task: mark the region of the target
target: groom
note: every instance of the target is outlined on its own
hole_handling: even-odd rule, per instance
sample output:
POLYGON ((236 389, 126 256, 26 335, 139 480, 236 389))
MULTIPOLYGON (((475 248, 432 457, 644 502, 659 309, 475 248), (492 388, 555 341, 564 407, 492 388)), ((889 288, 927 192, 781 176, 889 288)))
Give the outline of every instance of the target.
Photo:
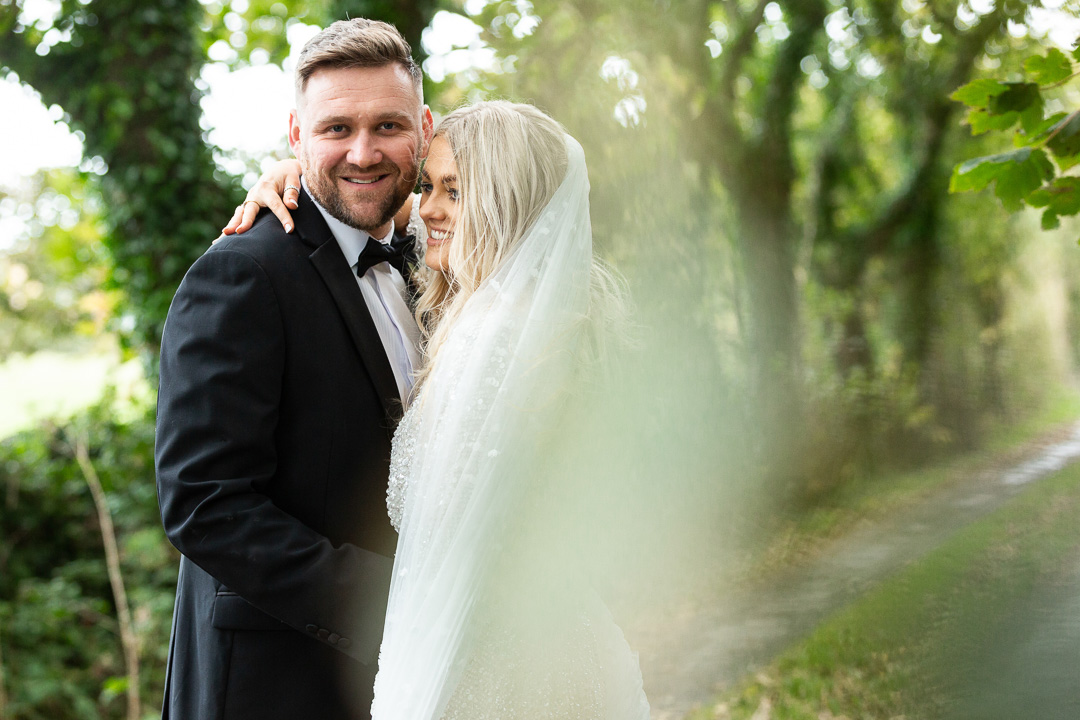
POLYGON ((156 457, 159 499, 165 533, 182 554, 168 662, 163 720, 305 719, 334 720, 368 718, 396 538, 387 517, 385 499, 393 422, 410 387, 418 330, 409 311, 400 252, 410 241, 393 233, 393 215, 412 190, 432 133, 432 118, 422 99, 421 75, 402 36, 386 23, 358 19, 334 23, 304 46, 296 71, 296 109, 289 118, 289 141, 303 168, 304 190, 299 192, 295 234, 286 234, 275 218, 265 214, 250 232, 218 242, 190 268, 172 303, 162 338, 156 457))

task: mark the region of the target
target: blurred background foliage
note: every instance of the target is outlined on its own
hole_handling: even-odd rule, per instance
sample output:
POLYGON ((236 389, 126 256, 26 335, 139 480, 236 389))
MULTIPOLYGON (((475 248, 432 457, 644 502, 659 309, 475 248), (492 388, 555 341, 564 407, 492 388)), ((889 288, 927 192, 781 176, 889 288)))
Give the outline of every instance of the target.
MULTIPOLYGON (((1080 256, 1059 236, 1041 234, 1037 215, 1011 214, 990 192, 949 195, 953 167, 1002 152, 1004 121, 992 133, 972 135, 954 91, 973 82, 1046 82, 1048 116, 1061 123, 1078 104, 1076 84, 1027 60, 1048 54, 1034 18, 1044 5, 1033 0, 299 0, 59 0, 52 19, 24 23, 24 0, 0 0, 0 67, 58 107, 85 145, 79 170, 54 170, 0 196, 0 214, 21 217, 25 230, 0 256, 0 347, 5 357, 56 348, 86 352, 103 338, 118 338, 127 356, 140 356, 152 386, 161 327, 174 289, 243 196, 242 184, 222 167, 201 120, 202 69, 211 60, 231 67, 282 62, 290 52, 285 33, 295 23, 322 25, 347 15, 379 18, 399 26, 422 60, 428 53, 423 39, 437 13, 463 14, 480 28, 479 43, 492 51, 492 64, 426 80, 426 99, 437 112, 486 96, 532 101, 564 123, 590 156, 595 243, 630 278, 639 310, 643 348, 606 420, 636 447, 619 446, 613 469, 638 491, 637 549, 711 557, 769 532, 773 518, 804 510, 855 481, 976 447, 996 428, 1024 420, 1071 386, 1080 348, 1080 256)), ((85 435, 112 512, 141 663, 142 715, 157 716, 177 559, 159 530, 152 467, 153 402, 107 395, 90 410, 9 436, 0 446, 0 718, 130 718, 128 677, 98 519, 87 480, 75 459, 73 438, 85 435)), ((1035 184, 1073 182, 1052 165, 1035 184)), ((967 104, 990 104, 996 85, 967 104)), ((1044 3, 1075 15, 1075 1, 1044 3)))

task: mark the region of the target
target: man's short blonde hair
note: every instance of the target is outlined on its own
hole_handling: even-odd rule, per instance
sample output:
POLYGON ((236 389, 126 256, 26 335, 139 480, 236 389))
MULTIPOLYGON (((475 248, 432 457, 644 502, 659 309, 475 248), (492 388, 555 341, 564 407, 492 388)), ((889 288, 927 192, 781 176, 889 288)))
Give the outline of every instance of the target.
POLYGON ((334 22, 310 40, 301 51, 296 69, 295 84, 298 102, 311 76, 321 68, 380 67, 397 63, 407 71, 422 103, 423 94, 421 69, 412 58, 411 47, 395 27, 385 22, 358 18, 334 22))

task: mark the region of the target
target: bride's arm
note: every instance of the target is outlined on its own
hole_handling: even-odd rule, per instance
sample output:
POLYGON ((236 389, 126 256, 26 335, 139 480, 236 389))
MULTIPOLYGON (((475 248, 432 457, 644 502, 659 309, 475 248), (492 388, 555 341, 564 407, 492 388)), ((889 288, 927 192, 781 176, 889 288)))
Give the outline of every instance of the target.
POLYGON ((265 172, 248 192, 244 202, 238 206, 228 224, 222 230, 224 235, 240 233, 250 229, 261 207, 268 207, 282 224, 287 232, 291 232, 295 224, 288 210, 298 208, 301 168, 299 162, 294 159, 286 159, 278 162, 265 172))
POLYGON ((410 194, 401 208, 396 214, 394 219, 395 227, 398 231, 404 232, 409 225, 412 207, 416 195, 410 194))
MULTIPOLYGON (((250 228, 262 207, 268 207, 279 220, 287 232, 291 232, 294 225, 289 209, 296 209, 298 204, 301 170, 299 162, 294 159, 285 159, 276 163, 262 175, 253 187, 249 190, 243 203, 237 207, 230 221, 222 230, 223 235, 242 233, 250 228)), ((410 195, 395 216, 395 227, 405 229, 409 224, 414 196, 410 195)))

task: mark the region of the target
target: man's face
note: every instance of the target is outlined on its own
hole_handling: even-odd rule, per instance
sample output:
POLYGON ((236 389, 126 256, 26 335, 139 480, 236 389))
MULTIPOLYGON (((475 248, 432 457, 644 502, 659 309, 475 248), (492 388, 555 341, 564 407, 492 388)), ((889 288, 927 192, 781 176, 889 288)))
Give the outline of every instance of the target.
POLYGON ((298 107, 290 116, 289 139, 294 153, 300 161, 307 184, 315 199, 334 217, 349 225, 379 236, 387 231, 391 219, 415 187, 420 159, 426 154, 432 128, 431 114, 421 103, 408 72, 399 64, 372 68, 326 68, 317 70, 308 80, 306 87, 297 100, 298 107))

